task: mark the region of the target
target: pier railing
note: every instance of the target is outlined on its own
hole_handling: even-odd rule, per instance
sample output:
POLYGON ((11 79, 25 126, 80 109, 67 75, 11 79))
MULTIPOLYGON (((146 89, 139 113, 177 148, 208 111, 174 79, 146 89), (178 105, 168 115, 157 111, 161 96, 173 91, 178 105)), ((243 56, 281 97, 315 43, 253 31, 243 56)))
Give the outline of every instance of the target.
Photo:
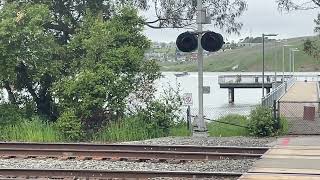
POLYGON ((287 91, 295 82, 297 79, 297 77, 291 77, 291 78, 280 85, 274 89, 269 93, 262 99, 262 105, 265 106, 272 107, 274 103, 274 101, 278 101, 287 91))
MULTIPOLYGON (((262 82, 262 75, 242 75, 238 74, 240 75, 222 75, 218 77, 218 83, 221 84, 253 84, 257 83, 261 84, 262 82)), ((264 80, 265 83, 271 83, 275 81, 275 76, 273 75, 265 75, 264 80)), ((277 75, 276 80, 277 82, 281 82, 283 77, 282 75, 277 75)), ((293 76, 289 75, 285 75, 287 76, 284 76, 285 81, 291 78, 293 76)))

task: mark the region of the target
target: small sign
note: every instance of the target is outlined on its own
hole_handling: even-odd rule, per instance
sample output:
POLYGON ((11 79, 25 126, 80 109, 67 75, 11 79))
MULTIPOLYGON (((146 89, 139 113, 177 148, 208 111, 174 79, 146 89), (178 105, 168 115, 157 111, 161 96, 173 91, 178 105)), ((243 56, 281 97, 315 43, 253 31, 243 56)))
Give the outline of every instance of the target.
POLYGON ((183 100, 183 105, 186 106, 192 106, 193 104, 193 102, 192 93, 184 93, 182 98, 183 100))
POLYGON ((203 89, 203 94, 210 94, 210 86, 204 86, 203 89))

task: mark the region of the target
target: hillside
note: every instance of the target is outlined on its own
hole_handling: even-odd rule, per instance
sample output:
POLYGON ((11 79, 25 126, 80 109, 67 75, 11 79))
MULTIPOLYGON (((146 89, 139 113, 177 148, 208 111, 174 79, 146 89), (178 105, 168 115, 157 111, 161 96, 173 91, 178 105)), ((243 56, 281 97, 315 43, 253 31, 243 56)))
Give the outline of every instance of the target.
MULTIPOLYGON (((255 45, 257 46, 245 47, 239 49, 222 51, 207 57, 204 60, 204 70, 208 72, 220 72, 233 71, 232 68, 238 65, 237 71, 260 72, 262 68, 262 45, 255 45)), ((286 42, 279 43, 278 42, 276 46, 275 43, 267 43, 265 50, 265 57, 266 71, 274 71, 275 68, 278 71, 282 71, 282 50, 283 44, 289 44, 294 46, 301 50, 300 52, 295 52, 295 67, 296 71, 320 71, 320 61, 308 55, 303 52, 303 41, 309 37, 301 37, 299 38, 294 38, 286 40, 286 42), (275 58, 275 50, 277 53, 277 58, 275 58)), ((197 71, 197 61, 192 62, 176 62, 166 63, 168 62, 159 63, 162 71, 188 71, 190 72, 197 71)), ((286 48, 285 59, 285 71, 289 71, 289 48, 286 48)))

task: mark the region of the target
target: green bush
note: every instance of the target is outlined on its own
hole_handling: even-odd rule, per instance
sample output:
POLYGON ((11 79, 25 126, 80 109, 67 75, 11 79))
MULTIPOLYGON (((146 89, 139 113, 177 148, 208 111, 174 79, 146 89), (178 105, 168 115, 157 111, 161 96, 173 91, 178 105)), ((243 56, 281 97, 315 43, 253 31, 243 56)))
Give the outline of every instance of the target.
POLYGON ((283 131, 283 127, 282 127, 285 120, 279 121, 273 117, 273 114, 271 109, 267 107, 264 107, 260 106, 255 109, 251 111, 249 125, 249 129, 250 135, 262 137, 271 136, 275 136, 279 134, 283 131))
POLYGON ((154 101, 145 109, 137 113, 138 118, 144 121, 147 125, 147 130, 152 137, 157 137, 168 136, 170 132, 170 127, 174 126, 174 121, 177 120, 177 116, 175 114, 175 109, 171 107, 164 103, 158 101, 154 101))
POLYGON ((217 122, 212 122, 208 123, 208 132, 210 136, 220 136, 224 137, 233 136, 248 136, 249 134, 248 129, 246 128, 248 124, 248 118, 245 116, 239 115, 235 115, 231 114, 217 119, 217 122), (239 125, 240 126, 235 126, 235 125, 239 125))
POLYGON ((6 104, 0 104, 0 126, 3 127, 10 124, 15 124, 23 119, 23 113, 21 109, 15 105, 4 103, 6 104))
POLYGON ((63 139, 67 141, 77 141, 81 139, 83 135, 82 128, 82 124, 80 120, 78 119, 73 110, 69 110, 65 112, 58 118, 58 119, 55 125, 56 127, 59 131, 63 139))

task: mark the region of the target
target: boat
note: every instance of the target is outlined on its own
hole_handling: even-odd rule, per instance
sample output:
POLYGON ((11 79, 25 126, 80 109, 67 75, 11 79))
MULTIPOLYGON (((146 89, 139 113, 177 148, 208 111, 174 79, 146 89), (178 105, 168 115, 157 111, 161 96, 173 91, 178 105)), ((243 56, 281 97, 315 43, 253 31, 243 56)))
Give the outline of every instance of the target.
POLYGON ((175 75, 176 77, 180 77, 185 76, 190 74, 188 72, 184 72, 182 73, 176 73, 175 75))

